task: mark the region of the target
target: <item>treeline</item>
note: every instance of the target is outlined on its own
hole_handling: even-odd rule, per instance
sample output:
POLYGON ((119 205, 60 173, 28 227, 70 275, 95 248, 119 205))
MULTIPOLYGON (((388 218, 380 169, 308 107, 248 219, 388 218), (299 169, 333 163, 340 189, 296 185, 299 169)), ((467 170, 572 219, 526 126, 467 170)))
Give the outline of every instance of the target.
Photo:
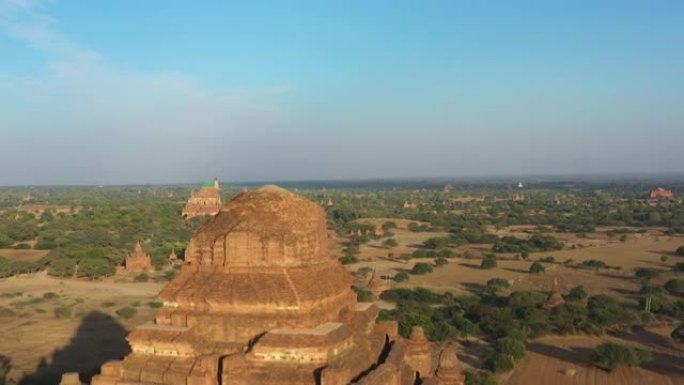
POLYGON ((381 217, 401 218, 421 222, 413 225, 412 231, 449 231, 479 228, 489 225, 500 227, 515 225, 527 225, 546 226, 550 230, 579 233, 589 233, 599 226, 667 227, 670 233, 684 233, 684 203, 680 200, 653 201, 644 199, 637 193, 611 193, 600 191, 562 192, 550 190, 539 190, 525 191, 525 201, 511 201, 512 191, 471 191, 471 200, 452 192, 429 191, 395 191, 391 190, 371 191, 344 191, 334 190, 323 192, 306 192, 311 199, 324 202, 331 201, 335 204, 327 210, 333 228, 338 229, 341 224, 360 218, 381 217), (404 202, 412 202, 416 208, 404 208, 404 202), (505 199, 494 199, 501 196, 505 199))
MULTIPOLYGON (((75 275, 79 277, 95 278, 114 274, 116 266, 121 265, 126 254, 132 250, 136 242, 142 241, 145 249, 151 255, 155 266, 165 266, 169 254, 174 249, 178 252, 182 251, 194 231, 203 222, 201 217, 186 222, 179 214, 186 196, 178 195, 175 189, 122 187, 118 188, 89 188, 57 189, 58 193, 53 192, 46 204, 71 202, 70 210, 57 212, 48 205, 46 210, 39 214, 21 210, 17 206, 0 213, 0 248, 32 248, 50 251, 46 256, 35 262, 12 261, 8 258, 0 259, 0 275, 7 276, 46 269, 49 274, 62 277, 75 275), (93 194, 85 195, 83 189, 93 194)), ((38 202, 42 199, 40 193, 34 193, 38 202)))

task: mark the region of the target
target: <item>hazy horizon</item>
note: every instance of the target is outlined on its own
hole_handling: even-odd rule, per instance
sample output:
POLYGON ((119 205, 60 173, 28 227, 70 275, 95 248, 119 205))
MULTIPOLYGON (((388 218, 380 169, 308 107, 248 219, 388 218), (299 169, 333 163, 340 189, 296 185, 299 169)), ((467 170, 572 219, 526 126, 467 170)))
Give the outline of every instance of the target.
POLYGON ((202 8, 185 1, 123 1, 104 3, 26 0, 0 0, 0 138, 0 185, 98 185, 192 183, 217 177, 229 181, 280 181, 445 178, 546 175, 682 173, 684 133, 684 54, 679 48, 684 40, 684 3, 675 1, 612 1, 459 3, 450 1, 294 2, 205 3, 202 8))

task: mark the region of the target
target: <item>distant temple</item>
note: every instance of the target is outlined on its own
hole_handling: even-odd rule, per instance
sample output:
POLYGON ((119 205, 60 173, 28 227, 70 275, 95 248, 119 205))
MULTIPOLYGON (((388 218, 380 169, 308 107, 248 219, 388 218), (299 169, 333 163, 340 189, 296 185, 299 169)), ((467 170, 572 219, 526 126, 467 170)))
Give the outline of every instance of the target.
POLYGON ((555 278, 552 288, 548 295, 547 299, 543 305, 543 307, 547 309, 551 309, 560 305, 565 302, 561 294, 559 286, 558 280, 559 279, 555 278))
POLYGON ((140 243, 138 241, 133 252, 126 256, 125 261, 125 271, 137 272, 144 271, 152 268, 151 258, 150 255, 144 252, 140 243))
POLYGON ((516 192, 515 197, 514 195, 513 201, 523 201, 525 200, 525 196, 522 194, 518 192, 516 192))
POLYGON ((168 260, 171 265, 179 263, 179 259, 177 254, 176 253, 173 249, 168 257, 168 260))
POLYGON ((672 198, 674 195, 672 191, 661 187, 659 187, 652 190, 651 191, 649 197, 652 199, 661 199, 672 198))
POLYGON ((189 218, 206 215, 216 215, 220 210, 222 206, 220 188, 218 179, 216 179, 212 182, 206 182, 199 191, 191 193, 191 195, 183 209, 182 214, 185 218, 189 218))

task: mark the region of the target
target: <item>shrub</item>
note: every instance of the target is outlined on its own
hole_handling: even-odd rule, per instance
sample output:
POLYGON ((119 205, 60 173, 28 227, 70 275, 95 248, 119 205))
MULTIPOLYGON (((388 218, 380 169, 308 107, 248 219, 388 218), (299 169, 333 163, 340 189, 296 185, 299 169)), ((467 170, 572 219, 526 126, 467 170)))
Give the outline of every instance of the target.
POLYGON ((165 272, 163 276, 163 277, 166 281, 170 281, 174 279, 177 274, 177 271, 175 270, 170 270, 166 272, 165 272))
POLYGON ((48 275, 59 277, 72 277, 74 273, 76 262, 75 260, 66 258, 51 260, 47 268, 48 275))
POLYGON ((435 238, 430 238, 423 242, 422 247, 426 249, 430 249, 434 250, 443 248, 448 246, 449 244, 449 238, 445 237, 433 237, 435 238))
POLYGON ((130 319, 132 317, 137 313, 137 309, 133 307, 125 307, 116 310, 115 313, 122 318, 126 319, 130 319))
POLYGON ((671 334, 671 338, 680 343, 684 343, 684 323, 682 323, 673 330, 671 334))
POLYGON ((500 353, 493 351, 489 351, 484 354, 485 357, 484 362, 486 368, 496 373, 504 372, 508 372, 514 368, 514 361, 511 356, 500 353))
POLYGON ((635 276, 640 279, 645 280, 649 280, 654 278, 658 276, 660 272, 656 270, 651 268, 639 268, 635 270, 635 276))
POLYGON ((445 265, 448 264, 448 260, 447 259, 443 257, 439 257, 434 260, 435 266, 440 267, 445 265))
POLYGON ((541 262, 537 261, 533 263, 532 264, 529 269, 529 272, 534 274, 541 273, 545 271, 545 267, 544 266, 541 262))
POLYGON ((395 222, 391 221, 387 221, 382 225, 382 229, 386 232, 397 227, 395 222))
POLYGON ((512 357, 514 360, 518 360, 524 357, 525 353, 525 346, 524 342, 514 338, 510 337, 504 337, 496 340, 494 349, 495 348, 496 352, 512 357))
POLYGON ((485 287, 485 291, 492 294, 495 294, 502 290, 507 289, 511 286, 510 285, 508 281, 504 279, 500 278, 495 278, 488 280, 485 287))
POLYGON ((398 242, 393 238, 387 238, 383 243, 384 246, 388 248, 392 248, 398 246, 398 242))
POLYGON ((42 298, 47 300, 52 299, 58 298, 58 294, 53 292, 47 292, 43 294, 42 298))
POLYGON ((111 307, 116 306, 116 303, 112 301, 106 301, 102 302, 101 306, 106 307, 111 307))
POLYGON ((676 254, 680 256, 684 256, 684 245, 682 246, 681 246, 676 250, 676 254))
POLYGON ((79 262, 78 267, 77 275, 79 278, 84 277, 94 279, 101 277, 111 276, 115 274, 116 270, 107 260, 94 259, 86 259, 79 262))
POLYGON ((153 309, 160 308, 164 305, 163 304, 161 301, 150 301, 152 302, 148 302, 148 306, 153 309))
POLYGON ((344 265, 354 264, 355 263, 359 262, 358 258, 354 256, 348 255, 340 258, 339 259, 340 263, 344 265))
POLYGON ((409 275, 405 272, 402 271, 394 275, 393 279, 397 282, 401 282, 405 281, 409 279, 409 275))
POLYGON ((497 385, 496 379, 491 372, 485 371, 474 372, 468 371, 464 371, 465 380, 464 385, 497 385))
POLYGON ((593 260, 586 260, 581 263, 582 266, 597 269, 597 270, 601 268, 607 268, 607 264, 603 261, 597 260, 591 259, 593 260))
POLYGON ((145 273, 141 273, 134 278, 136 282, 146 282, 149 280, 149 276, 145 273))
POLYGON ((591 356, 591 360, 596 366, 604 368, 611 371, 621 366, 639 366, 651 360, 651 352, 643 350, 613 343, 603 343, 594 350, 591 356))
POLYGON ((17 313, 13 310, 9 308, 4 307, 0 307, 0 317, 14 317, 16 314, 17 313))
POLYGON ((673 270, 677 272, 684 272, 684 263, 680 262, 678 263, 677 263, 673 266, 673 270))
POLYGON ((677 293, 678 294, 684 292, 684 279, 676 278, 670 280, 666 282, 665 287, 667 290, 673 293, 677 293))
POLYGON ((356 290, 357 294, 357 301, 360 302, 373 302, 374 298, 373 294, 370 291, 366 290, 358 289, 356 290))
POLYGON ((540 262, 549 263, 555 263, 555 258, 552 256, 548 256, 544 257, 539 260, 540 262))
POLYGON ((580 285, 572 288, 565 297, 566 300, 571 301, 580 301, 584 299, 588 296, 588 294, 584 286, 580 285))
POLYGON ((60 319, 66 318, 70 318, 72 313, 71 309, 67 307, 58 307, 54 309, 54 317, 60 319))
POLYGON ((418 275, 429 273, 433 271, 433 267, 429 264, 420 262, 422 263, 416 263, 413 267, 411 271, 411 274, 418 275))
POLYGON ((491 269, 496 267, 497 263, 496 258, 492 255, 486 255, 482 260, 480 267, 483 269, 491 269))
POLYGON ((604 327, 621 324, 628 324, 634 321, 634 315, 623 307, 615 298, 605 295, 596 295, 589 298, 587 305, 588 314, 590 319, 598 325, 604 327))

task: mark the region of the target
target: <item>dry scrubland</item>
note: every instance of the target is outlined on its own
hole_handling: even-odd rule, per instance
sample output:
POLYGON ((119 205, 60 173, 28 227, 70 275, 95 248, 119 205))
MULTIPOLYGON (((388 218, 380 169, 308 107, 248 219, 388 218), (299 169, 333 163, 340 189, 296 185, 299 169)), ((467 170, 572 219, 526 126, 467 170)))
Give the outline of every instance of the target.
MULTIPOLYGON (((634 277, 634 269, 644 267, 662 270, 661 275, 652 282, 660 285, 676 275, 670 271, 675 263, 684 261, 683 257, 676 256, 673 251, 684 243, 684 238, 667 236, 658 228, 650 229, 646 233, 629 234, 624 242, 605 233, 613 228, 598 228, 595 232, 579 239, 575 234, 557 233, 552 234, 566 243, 566 250, 530 254, 528 260, 516 259, 514 254, 498 254, 498 267, 486 270, 480 268, 480 256, 490 252, 491 245, 464 245, 453 250, 462 257, 467 251, 473 258, 450 258, 448 264, 424 275, 411 275, 409 281, 393 285, 397 287, 424 287, 439 292, 451 292, 458 295, 479 292, 491 278, 503 278, 511 282, 511 290, 549 290, 554 278, 558 278, 562 289, 566 291, 574 286, 583 285, 591 295, 606 294, 626 300, 635 300, 642 284, 634 277), (600 260, 614 268, 595 270, 563 264, 570 259, 575 264, 590 259, 600 260), (546 272, 539 274, 529 274, 532 261, 551 255, 557 263, 546 263, 546 272), (667 256, 666 262, 661 261, 661 256, 667 256)), ((588 385, 665 385, 684 384, 684 349, 668 337, 673 327, 668 325, 616 336, 549 336, 534 340, 528 345, 526 358, 510 373, 498 376, 500 383, 507 385, 577 384, 588 385), (622 368, 610 373, 592 366, 587 357, 593 348, 606 341, 612 341, 653 351, 653 361, 642 368, 622 368)), ((382 239, 372 241, 360 247, 359 263, 346 266, 352 273, 363 267, 376 268, 379 275, 393 275, 401 271, 409 271, 416 262, 432 262, 431 258, 405 261, 388 258, 390 252, 397 256, 410 253, 428 238, 447 235, 439 232, 409 232, 406 227, 410 221, 392 219, 399 227, 392 230, 399 246, 389 249, 382 247, 382 239)), ((479 344, 474 342, 468 346, 464 345, 461 358, 465 367, 475 367, 479 365, 477 354, 479 344)), ((532 226, 518 226, 510 228, 487 230, 500 236, 511 235, 526 239, 532 226)), ((380 218, 373 220, 364 220, 365 223, 381 224, 390 219, 380 218)), ((344 240, 338 239, 336 247, 340 248, 344 240)), ((364 284, 362 278, 356 283, 364 284)))
POLYGON ((53 373, 67 371, 89 372, 97 369, 104 361, 122 356, 130 350, 124 339, 130 327, 152 320, 154 311, 149 305, 163 284, 159 283, 132 283, 116 282, 112 279, 89 281, 73 279, 57 279, 41 273, 0 280, 0 328, 2 335, 0 355, 10 358, 11 371, 8 378, 18 380, 28 374, 30 383, 47 383, 53 373), (138 311, 129 319, 124 319, 115 312, 124 307, 133 307, 138 311), (13 312, 13 316, 7 316, 9 311, 13 312))
MULTIPOLYGON (((486 270, 480 268, 480 257, 491 250, 491 245, 464 245, 453 250, 462 257, 450 258, 448 264, 424 275, 413 275, 409 281, 396 285, 400 287, 424 287, 439 292, 451 292, 457 295, 467 294, 480 290, 490 278, 503 278, 510 281, 513 290, 547 290, 555 278, 559 279, 561 287, 567 289, 577 285, 584 285, 591 294, 608 294, 619 297, 631 296, 639 290, 641 284, 633 278, 635 268, 644 267, 662 270, 663 274, 654 282, 662 284, 674 275, 670 273, 675 263, 684 261, 683 257, 677 257, 673 251, 684 243, 684 237, 664 236, 658 231, 641 234, 630 234, 624 243, 617 238, 612 239, 604 234, 610 228, 601 228, 595 233, 579 239, 575 234, 557 233, 552 234, 566 243, 566 250, 531 253, 528 260, 519 259, 513 254, 498 254, 498 267, 486 270), (569 260, 578 263, 592 259, 604 261, 608 265, 616 268, 596 270, 582 268, 563 264, 569 260), (533 260, 552 255, 557 263, 545 264, 546 272, 542 274, 529 274, 529 268, 533 260), (463 258, 466 253, 472 254, 473 258, 463 258), (661 256, 667 256, 667 262, 661 262, 661 256)), ((393 275, 400 271, 409 271, 416 262, 432 262, 430 258, 405 261, 387 257, 389 252, 396 256, 413 252, 424 241, 433 237, 447 236, 442 232, 411 232, 405 227, 412 221, 381 218, 372 220, 364 220, 364 223, 381 224, 391 219, 399 226, 392 231, 399 246, 388 249, 381 245, 384 238, 361 245, 359 258, 361 262, 347 266, 351 273, 363 267, 376 268, 379 275, 393 275)), ((514 235, 521 238, 530 236, 523 229, 532 226, 517 226, 513 229, 491 230, 498 235, 514 235)), ((337 239, 334 246, 338 256, 344 239, 337 239)))
MULTIPOLYGON (((90 372, 104 361, 124 355, 129 349, 123 339, 132 326, 153 320, 154 309, 149 305, 164 283, 121 282, 113 278, 97 281, 51 278, 42 273, 0 280, 0 310, 13 312, 14 316, 0 315, 0 330, 4 331, 0 354, 11 359, 10 379, 19 379, 26 375, 36 383, 53 372, 70 371, 90 372), (137 308, 136 314, 129 319, 122 318, 115 311, 125 307, 137 308), (57 314, 63 308, 68 309, 68 316, 57 314)), ((583 239, 571 234, 553 234, 575 249, 531 254, 528 261, 514 259, 514 255, 501 255, 497 268, 485 270, 479 268, 479 256, 490 251, 487 245, 467 245, 454 249, 461 257, 468 251, 474 258, 451 258, 448 264, 425 275, 413 276, 399 287, 424 287, 441 292, 449 291, 455 294, 466 294, 480 290, 490 278, 505 278, 511 282, 513 290, 547 290, 554 277, 558 277, 563 289, 583 284, 591 294, 604 293, 624 298, 634 297, 641 286, 632 276, 636 267, 656 268, 665 271, 657 280, 661 284, 669 278, 671 265, 681 260, 671 252, 684 243, 684 238, 664 236, 656 229, 643 234, 630 234, 624 242, 607 236, 603 228, 583 239), (567 266, 561 263, 569 259, 578 262, 596 258, 621 269, 603 269, 599 271, 567 266), (528 274, 531 261, 551 254, 560 263, 546 264, 546 272, 542 274, 528 274), (664 264, 660 258, 667 254, 668 259, 664 264)), ((616 337, 592 337, 588 336, 546 337, 535 340, 528 346, 528 354, 512 373, 499 379, 507 385, 521 385, 546 383, 606 385, 613 384, 684 384, 684 352, 667 337, 670 327, 621 336, 621 341, 653 350, 655 361, 640 369, 621 369, 611 374, 592 367, 586 361, 587 352, 597 344, 616 337)), ((352 273, 362 267, 376 268, 379 274, 392 274, 409 268, 422 259, 413 259, 407 262, 388 258, 390 251, 395 256, 409 254, 428 238, 448 235, 441 232, 412 232, 407 230, 408 220, 392 219, 399 227, 393 230, 399 246, 389 249, 382 246, 382 239, 369 242, 360 247, 361 262, 347 266, 352 273)), ((2 255, 19 259, 38 259, 43 252, 32 250, 6 250, 2 255)), ((464 347, 463 356, 465 366, 477 366, 476 355, 477 345, 464 347)), ((527 236, 524 226, 489 231, 502 235, 527 236)), ((338 255, 345 240, 340 238, 330 242, 333 255, 338 255)), ((380 218, 363 222, 381 224, 390 219, 380 218)))
POLYGON ((540 338, 528 344, 526 356, 507 379, 506 385, 534 385, 538 384, 571 385, 577 384, 588 385, 675 385, 684 384, 684 351, 673 342, 669 336, 670 328, 657 328, 644 331, 634 332, 618 336, 595 337, 585 336, 553 336, 540 338), (653 354, 653 361, 645 364, 643 368, 622 368, 610 373, 591 365, 587 358, 591 350, 604 341, 610 341, 650 350, 653 354))

